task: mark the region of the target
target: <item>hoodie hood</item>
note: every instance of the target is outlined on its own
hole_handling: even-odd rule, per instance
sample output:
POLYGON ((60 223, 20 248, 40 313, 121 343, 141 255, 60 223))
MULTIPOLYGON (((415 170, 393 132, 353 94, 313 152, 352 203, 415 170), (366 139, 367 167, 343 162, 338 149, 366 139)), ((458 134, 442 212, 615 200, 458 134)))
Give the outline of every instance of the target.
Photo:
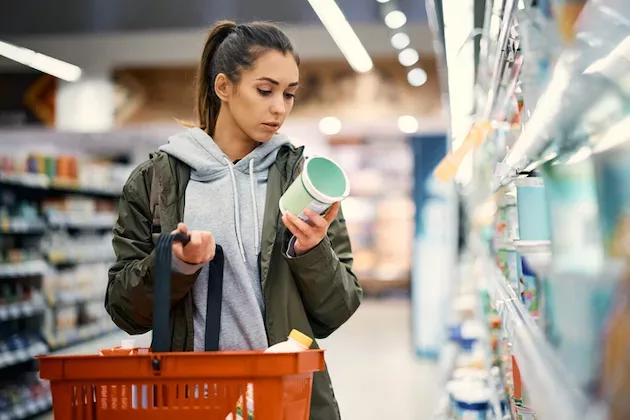
POLYGON ((229 177, 230 183, 229 191, 222 191, 227 197, 231 195, 234 209, 234 219, 235 235, 243 262, 247 263, 241 228, 243 218, 252 217, 254 226, 253 234, 256 254, 260 251, 261 226, 259 222, 260 204, 264 207, 264 203, 258 203, 256 174, 266 172, 275 161, 279 150, 284 144, 290 144, 289 138, 284 135, 274 135, 267 143, 262 143, 249 154, 235 164, 230 160, 209 135, 199 128, 191 128, 182 133, 170 137, 168 144, 162 146, 158 149, 168 154, 188 165, 191 169, 191 180, 203 183, 208 183, 229 177), (235 172, 241 172, 249 177, 249 192, 252 205, 251 209, 241 209, 237 183, 237 177, 235 172))
POLYGON ((279 149, 286 144, 290 144, 290 140, 286 135, 276 134, 267 143, 262 143, 243 159, 233 164, 209 135, 199 128, 191 128, 169 138, 169 142, 158 149, 176 158, 191 167, 191 178, 197 181, 206 182, 225 176, 232 169, 246 174, 252 172, 251 166, 253 165, 253 173, 265 172, 275 162, 279 149))

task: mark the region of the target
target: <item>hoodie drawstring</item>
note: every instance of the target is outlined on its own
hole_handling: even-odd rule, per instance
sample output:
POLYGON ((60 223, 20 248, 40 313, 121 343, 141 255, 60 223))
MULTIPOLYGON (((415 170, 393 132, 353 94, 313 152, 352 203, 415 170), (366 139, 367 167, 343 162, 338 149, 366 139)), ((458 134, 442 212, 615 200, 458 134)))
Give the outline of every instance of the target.
POLYGON ((228 166, 230 173, 230 177, 232 184, 233 196, 235 224, 236 233, 237 241, 242 258, 244 262, 246 262, 245 253, 243 245, 241 234, 240 217, 239 210, 240 206, 239 203, 233 164, 227 157, 224 158, 228 166))
MULTIPOLYGON (((246 259, 241 230, 240 207, 233 164, 226 156, 224 159, 228 166, 232 185, 234 209, 234 220, 235 224, 237 241, 243 261, 246 262, 246 259)), ((254 167, 254 159, 251 159, 249 163, 250 189, 253 206, 254 224, 254 236, 256 256, 259 254, 260 246, 258 208, 255 186, 254 167)))
POLYGON ((254 166, 254 159, 252 158, 249 163, 250 187, 252 202, 253 204, 254 226, 255 253, 258 257, 260 245, 259 230, 258 205, 255 187, 254 166))

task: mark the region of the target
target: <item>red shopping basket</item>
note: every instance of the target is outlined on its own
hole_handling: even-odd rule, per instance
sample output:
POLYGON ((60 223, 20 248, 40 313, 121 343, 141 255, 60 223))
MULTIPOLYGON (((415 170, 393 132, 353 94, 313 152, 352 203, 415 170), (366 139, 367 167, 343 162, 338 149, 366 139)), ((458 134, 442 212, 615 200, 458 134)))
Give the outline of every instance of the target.
POLYGON ((164 288, 170 276, 157 275, 159 266, 168 273, 165 267, 170 268, 170 248, 173 240, 186 239, 164 234, 158 241, 158 260, 168 264, 156 263, 154 299, 154 337, 152 349, 115 350, 92 356, 47 356, 39 358, 41 379, 50 380, 55 420, 131 420, 141 419, 172 420, 176 419, 197 420, 253 419, 258 420, 308 420, 309 416, 313 373, 325 369, 323 350, 312 350, 296 353, 264 353, 260 351, 176 353, 166 351, 170 345, 168 334, 168 316, 155 316, 163 312, 155 309, 169 307, 170 287, 164 288))

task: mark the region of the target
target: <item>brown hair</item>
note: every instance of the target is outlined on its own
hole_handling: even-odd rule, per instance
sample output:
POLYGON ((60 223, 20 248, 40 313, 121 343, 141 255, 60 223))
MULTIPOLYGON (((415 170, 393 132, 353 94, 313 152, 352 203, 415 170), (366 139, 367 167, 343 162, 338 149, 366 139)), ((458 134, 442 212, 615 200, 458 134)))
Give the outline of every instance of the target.
POLYGON ((299 66, 299 57, 295 52, 289 38, 276 26, 267 22, 252 22, 245 24, 237 24, 232 21, 221 21, 214 26, 209 34, 205 44, 196 77, 195 89, 196 103, 196 109, 199 127, 211 135, 213 134, 221 106, 221 102, 215 92, 214 82, 218 74, 222 73, 226 75, 231 82, 237 83, 242 70, 251 68, 259 57, 269 50, 274 50, 285 54, 292 54, 299 66))

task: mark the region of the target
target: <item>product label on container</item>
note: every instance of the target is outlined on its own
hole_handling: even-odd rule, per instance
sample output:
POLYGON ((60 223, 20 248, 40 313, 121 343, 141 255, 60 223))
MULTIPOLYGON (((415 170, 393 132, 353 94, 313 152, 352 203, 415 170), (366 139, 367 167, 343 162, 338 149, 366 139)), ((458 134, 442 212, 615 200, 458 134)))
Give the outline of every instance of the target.
POLYGON ((481 411, 462 409, 461 408, 457 410, 455 420, 487 420, 487 410, 479 410, 481 411))
MULTIPOLYGON (((314 212, 321 215, 325 213, 331 205, 326 203, 321 202, 317 200, 313 199, 305 209, 309 209, 314 212)), ((304 221, 308 223, 310 221, 308 217, 302 212, 298 217, 304 221)))
POLYGON ((535 316, 538 316, 539 308, 538 300, 537 279, 535 274, 529 267, 525 259, 521 257, 520 259, 521 264, 519 276, 519 287, 518 291, 522 301, 529 313, 535 316))

